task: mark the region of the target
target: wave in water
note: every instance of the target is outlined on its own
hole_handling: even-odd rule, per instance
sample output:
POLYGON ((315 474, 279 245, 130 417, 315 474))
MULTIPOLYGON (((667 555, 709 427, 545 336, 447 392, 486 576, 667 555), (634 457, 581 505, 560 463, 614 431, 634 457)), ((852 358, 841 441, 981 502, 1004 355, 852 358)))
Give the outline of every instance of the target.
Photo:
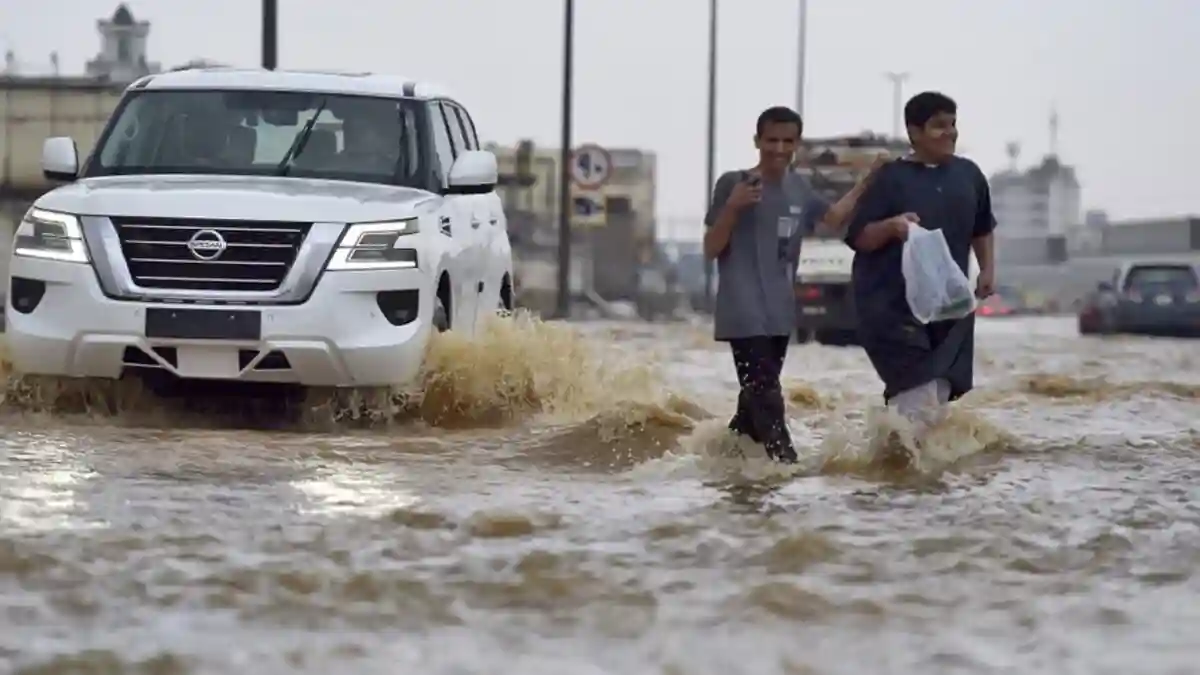
MULTIPOLYGON (((918 444, 905 422, 879 407, 864 407, 862 401, 841 400, 797 381, 784 383, 801 462, 789 468, 769 461, 761 447, 728 433, 723 422, 689 396, 666 387, 654 357, 582 334, 566 323, 544 322, 524 313, 508 318, 489 318, 475 339, 450 332, 431 340, 424 370, 413 386, 365 389, 320 388, 248 398, 226 389, 209 396, 199 384, 175 398, 152 393, 136 378, 108 381, 22 376, 2 366, 7 383, 0 409, 10 415, 68 417, 111 424, 145 426, 246 427, 306 431, 339 431, 364 428, 403 428, 406 435, 488 430, 517 434, 521 454, 534 462, 620 470, 652 462, 670 470, 698 470, 707 475, 759 478, 803 474, 891 475, 897 472, 936 473, 970 456, 1011 446, 1014 440, 975 412, 968 396, 942 424, 918 444)), ((1045 396, 1078 396, 1085 385, 1044 376, 1027 379, 1025 392, 1045 396)), ((1175 395, 1197 395, 1177 388, 1175 395)))

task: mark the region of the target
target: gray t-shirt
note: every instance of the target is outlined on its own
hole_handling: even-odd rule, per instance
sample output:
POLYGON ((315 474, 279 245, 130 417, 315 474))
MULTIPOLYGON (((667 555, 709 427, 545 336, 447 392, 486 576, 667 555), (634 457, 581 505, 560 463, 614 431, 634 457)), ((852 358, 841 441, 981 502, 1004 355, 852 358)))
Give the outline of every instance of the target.
MULTIPOLYGON (((761 202, 743 210, 733 228, 728 247, 718 258, 718 283, 714 321, 716 340, 723 341, 749 337, 790 335, 796 328, 794 289, 794 276, 803 237, 812 233, 829 206, 818 197, 806 178, 788 171, 777 184, 764 181, 761 202)), ((707 227, 713 226, 737 182, 745 179, 746 171, 732 171, 722 175, 716 183, 705 223, 707 227)))

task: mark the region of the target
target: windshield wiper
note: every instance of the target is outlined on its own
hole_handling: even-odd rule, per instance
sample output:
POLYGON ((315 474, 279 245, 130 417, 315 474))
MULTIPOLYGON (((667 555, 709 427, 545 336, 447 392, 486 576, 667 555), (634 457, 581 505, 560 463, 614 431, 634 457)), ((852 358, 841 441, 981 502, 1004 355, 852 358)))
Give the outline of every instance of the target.
POLYGON ((301 154, 313 130, 317 119, 324 110, 327 103, 327 98, 322 98, 316 110, 297 134, 292 143, 278 165, 276 171, 276 175, 283 176, 289 172, 295 158, 301 154))

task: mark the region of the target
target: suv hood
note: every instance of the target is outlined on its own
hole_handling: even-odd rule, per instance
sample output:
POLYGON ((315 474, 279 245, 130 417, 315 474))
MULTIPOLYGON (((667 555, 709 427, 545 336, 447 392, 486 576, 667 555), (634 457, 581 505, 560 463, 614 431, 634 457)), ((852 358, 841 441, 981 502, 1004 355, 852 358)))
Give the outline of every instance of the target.
POLYGON ((436 201, 439 197, 427 191, 403 187, 299 178, 246 176, 180 176, 126 176, 83 179, 45 194, 35 204, 41 208, 80 215, 265 220, 304 222, 368 222, 413 217, 423 203, 436 201))

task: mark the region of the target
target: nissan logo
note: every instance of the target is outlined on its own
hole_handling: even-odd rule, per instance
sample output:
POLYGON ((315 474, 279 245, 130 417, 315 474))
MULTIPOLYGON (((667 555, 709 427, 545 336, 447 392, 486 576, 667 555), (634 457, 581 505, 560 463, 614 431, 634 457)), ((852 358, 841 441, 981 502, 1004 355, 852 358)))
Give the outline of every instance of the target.
POLYGON ((220 257, 227 247, 225 239, 217 230, 205 229, 196 232, 187 242, 187 248, 196 259, 204 261, 211 261, 220 257))

